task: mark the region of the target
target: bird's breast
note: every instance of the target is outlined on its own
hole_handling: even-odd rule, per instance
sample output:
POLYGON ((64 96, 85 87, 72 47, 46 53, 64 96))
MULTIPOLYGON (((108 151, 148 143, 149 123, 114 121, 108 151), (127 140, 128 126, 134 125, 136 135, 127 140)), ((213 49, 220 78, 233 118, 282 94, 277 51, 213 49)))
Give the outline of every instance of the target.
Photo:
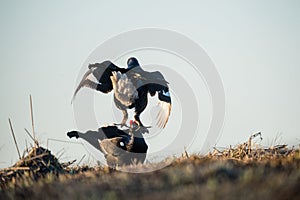
POLYGON ((111 79, 113 82, 114 80, 113 85, 115 96, 116 99, 123 105, 128 107, 133 104, 138 97, 138 92, 136 87, 133 83, 131 79, 125 74, 119 73, 121 72, 115 72, 117 73, 113 73, 113 77, 111 79))

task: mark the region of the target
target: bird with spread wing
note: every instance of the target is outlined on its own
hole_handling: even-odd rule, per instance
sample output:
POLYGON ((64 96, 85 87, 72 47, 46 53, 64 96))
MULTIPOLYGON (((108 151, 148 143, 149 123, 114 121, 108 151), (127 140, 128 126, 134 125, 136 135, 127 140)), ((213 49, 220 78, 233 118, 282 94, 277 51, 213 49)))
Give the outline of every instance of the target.
POLYGON ((123 118, 121 124, 122 126, 126 125, 128 117, 127 109, 134 109, 135 114, 134 115, 135 122, 140 126, 144 126, 140 119, 140 114, 146 109, 148 102, 148 92, 152 97, 157 93, 159 104, 158 102, 159 108, 156 121, 156 126, 160 128, 164 128, 169 118, 171 110, 171 99, 168 84, 161 73, 157 71, 153 72, 144 71, 136 58, 132 57, 127 60, 127 68, 121 68, 117 66, 110 61, 105 61, 101 63, 89 64, 88 70, 84 75, 74 93, 73 100, 78 92, 82 87, 87 87, 105 93, 114 92, 114 100, 116 107, 123 112, 123 118))
POLYGON ((116 126, 106 126, 100 127, 97 131, 90 130, 84 133, 77 131, 71 131, 66 134, 71 138, 80 138, 86 141, 98 150, 100 150, 104 155, 108 165, 113 168, 117 166, 125 165, 129 165, 133 163, 143 163, 145 160, 148 148, 148 146, 143 136, 145 130, 141 129, 133 120, 130 120, 130 125, 128 129, 120 129, 116 126))

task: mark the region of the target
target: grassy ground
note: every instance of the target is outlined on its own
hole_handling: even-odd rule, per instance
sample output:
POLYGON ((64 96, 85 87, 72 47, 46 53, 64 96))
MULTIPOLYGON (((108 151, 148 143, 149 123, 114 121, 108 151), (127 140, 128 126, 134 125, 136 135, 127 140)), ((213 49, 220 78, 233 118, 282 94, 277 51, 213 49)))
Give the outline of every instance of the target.
MULTIPOLYGON (((12 171, 5 169, 1 170, 0 176, 1 180, 0 199, 113 199, 224 199, 300 199, 300 153, 299 149, 289 149, 284 146, 277 146, 270 148, 248 148, 252 144, 244 143, 234 148, 230 148, 222 150, 216 150, 206 156, 190 155, 186 153, 181 157, 177 158, 169 158, 167 162, 172 161, 169 166, 159 170, 147 173, 129 173, 112 170, 106 167, 90 167, 86 166, 76 167, 64 167, 63 170, 41 173, 41 167, 31 171, 21 170, 16 168, 12 171), (43 174, 38 176, 37 173, 43 174)), ((128 168, 145 168, 161 164, 161 162, 156 164, 136 165, 128 168)))

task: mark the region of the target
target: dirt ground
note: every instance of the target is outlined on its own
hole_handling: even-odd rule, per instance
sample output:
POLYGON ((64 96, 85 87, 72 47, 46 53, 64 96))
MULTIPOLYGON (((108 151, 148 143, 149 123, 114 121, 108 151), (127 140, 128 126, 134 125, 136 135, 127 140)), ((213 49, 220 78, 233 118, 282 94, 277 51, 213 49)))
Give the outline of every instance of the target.
MULTIPOLYGON (((93 167, 87 166, 65 166, 47 154, 47 158, 54 162, 48 161, 44 166, 52 166, 51 170, 38 165, 39 160, 33 161, 37 157, 45 162, 46 157, 36 155, 24 162, 19 162, 11 168, 2 169, 0 175, 1 180, 0 199, 115 199, 228 199, 300 199, 300 149, 289 149, 284 145, 267 148, 250 149, 245 142, 237 147, 221 150, 216 150, 205 156, 183 154, 180 158, 169 158, 171 164, 159 170, 146 173, 131 173, 114 170, 104 166, 97 166, 93 167), (23 164, 29 162, 29 167, 23 164), (33 169, 34 162, 36 166, 33 169)), ((152 166, 162 163, 153 163, 144 165, 124 166, 132 169, 152 166)))

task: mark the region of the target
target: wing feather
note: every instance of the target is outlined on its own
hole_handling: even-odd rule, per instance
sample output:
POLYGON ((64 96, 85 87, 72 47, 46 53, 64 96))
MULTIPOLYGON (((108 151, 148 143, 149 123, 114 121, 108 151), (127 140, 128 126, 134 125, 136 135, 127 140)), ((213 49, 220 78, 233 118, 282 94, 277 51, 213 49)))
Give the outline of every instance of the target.
POLYGON ((72 100, 73 102, 76 96, 76 95, 82 87, 86 87, 105 93, 112 91, 113 87, 110 77, 111 76, 113 71, 118 71, 122 73, 126 73, 126 69, 122 68, 120 68, 112 63, 111 61, 105 61, 101 63, 89 64, 88 68, 89 68, 87 72, 84 75, 82 79, 76 89, 73 96, 72 100))
POLYGON ((165 128, 166 125, 168 121, 171 111, 171 98, 169 90, 168 83, 160 72, 149 72, 148 79, 147 77, 148 84, 147 82, 148 87, 148 91, 152 97, 156 93, 158 93, 158 97, 159 103, 158 102, 159 109, 158 113, 156 117, 156 126, 160 128, 165 128))

